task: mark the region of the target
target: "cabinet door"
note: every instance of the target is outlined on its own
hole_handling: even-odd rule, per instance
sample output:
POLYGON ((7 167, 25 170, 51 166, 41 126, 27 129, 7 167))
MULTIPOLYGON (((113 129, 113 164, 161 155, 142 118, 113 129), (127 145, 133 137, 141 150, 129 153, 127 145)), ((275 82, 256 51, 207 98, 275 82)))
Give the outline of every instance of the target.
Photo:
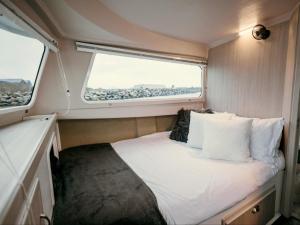
POLYGON ((23 203, 23 209, 20 214, 20 220, 15 224, 26 225, 39 225, 44 223, 41 223, 40 216, 43 212, 43 207, 42 202, 41 191, 39 181, 38 179, 35 179, 29 192, 27 196, 28 200, 27 198, 23 203))
POLYGON ((33 219, 33 217, 30 211, 29 212, 27 208, 25 211, 24 209, 22 216, 21 214, 21 218, 19 222, 15 224, 22 225, 35 225, 33 219))
POLYGON ((34 188, 34 192, 32 196, 31 204, 31 208, 32 212, 31 214, 33 222, 34 225, 40 225, 41 223, 40 215, 43 214, 43 208, 41 192, 40 183, 38 179, 36 179, 36 184, 34 188))
MULTIPOLYGON (((26 197, 21 187, 19 187, 16 191, 14 195, 14 198, 12 198, 10 203, 7 206, 4 212, 4 217, 1 221, 0 219, 0 224, 25 224, 25 218, 26 217, 27 218, 27 210, 28 206, 26 204, 26 197)), ((27 222, 26 224, 33 224, 31 223, 27 222)), ((27 220, 29 221, 30 218, 28 218, 27 220)))
POLYGON ((40 181, 41 192, 42 198, 42 202, 44 210, 44 214, 49 218, 53 217, 52 216, 53 209, 54 203, 54 196, 52 179, 50 161, 49 155, 52 147, 52 140, 47 147, 47 149, 45 150, 38 167, 37 172, 37 176, 40 181))

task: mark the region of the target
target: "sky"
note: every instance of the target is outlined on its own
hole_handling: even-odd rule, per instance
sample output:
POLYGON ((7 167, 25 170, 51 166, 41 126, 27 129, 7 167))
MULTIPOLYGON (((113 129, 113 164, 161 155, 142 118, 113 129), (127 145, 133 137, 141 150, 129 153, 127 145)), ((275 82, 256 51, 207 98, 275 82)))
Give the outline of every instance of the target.
POLYGON ((19 79, 30 80, 33 84, 35 80, 44 49, 44 45, 39 41, 35 39, 19 35, 0 29, 0 79, 19 79))
MULTIPOLYGON (((140 84, 157 84, 169 87, 173 85, 176 87, 199 87, 201 84, 201 78, 202 72, 200 66, 193 65, 154 60, 115 55, 103 54, 100 53, 96 55, 87 86, 93 88, 131 88, 135 85, 140 84)), ((5 30, 0 29, 0 79, 19 79, 30 80, 33 84, 35 80, 42 55, 43 54, 44 46, 41 42, 35 39, 15 34, 5 30)))
POLYGON ((138 84, 157 84, 164 85, 170 88, 173 84, 176 87, 197 87, 201 86, 201 67, 194 65, 153 60, 147 59, 113 55, 98 53, 95 58, 91 71, 87 86, 91 88, 103 88, 107 89, 112 88, 130 88, 138 84))

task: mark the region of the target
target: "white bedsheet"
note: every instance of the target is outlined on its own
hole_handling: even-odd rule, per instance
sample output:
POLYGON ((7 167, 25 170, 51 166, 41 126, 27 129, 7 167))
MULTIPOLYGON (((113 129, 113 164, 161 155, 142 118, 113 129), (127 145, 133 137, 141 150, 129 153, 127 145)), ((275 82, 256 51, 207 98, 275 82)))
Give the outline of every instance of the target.
POLYGON ((136 173, 148 186, 152 191, 156 197, 160 211, 168 224, 197 224, 217 214, 223 210, 233 205, 244 198, 275 175, 280 170, 284 168, 284 160, 282 155, 279 156, 276 164, 271 165, 255 160, 245 163, 240 163, 218 160, 212 160, 201 158, 201 150, 190 148, 186 144, 170 140, 168 137, 170 132, 162 132, 134 139, 121 141, 111 144, 119 155, 136 173))

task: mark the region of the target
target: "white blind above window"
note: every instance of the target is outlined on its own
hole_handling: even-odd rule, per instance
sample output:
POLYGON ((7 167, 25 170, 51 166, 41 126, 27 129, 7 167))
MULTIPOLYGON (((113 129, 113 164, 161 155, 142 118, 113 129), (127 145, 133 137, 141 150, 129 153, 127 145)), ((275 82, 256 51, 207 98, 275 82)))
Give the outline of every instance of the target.
POLYGON ((120 46, 107 45, 103 44, 94 44, 90 43, 80 42, 76 41, 76 47, 78 51, 88 52, 95 53, 102 53, 109 54, 109 53, 113 54, 128 55, 147 58, 171 61, 175 61, 192 64, 206 65, 208 60, 202 57, 201 57, 186 55, 169 53, 149 50, 139 49, 120 46))
POLYGON ((45 31, 38 25, 33 21, 9 0, 0 0, 0 28, 14 33, 20 34, 24 36, 29 36, 38 40, 54 52, 58 52, 57 41, 53 38, 45 31))

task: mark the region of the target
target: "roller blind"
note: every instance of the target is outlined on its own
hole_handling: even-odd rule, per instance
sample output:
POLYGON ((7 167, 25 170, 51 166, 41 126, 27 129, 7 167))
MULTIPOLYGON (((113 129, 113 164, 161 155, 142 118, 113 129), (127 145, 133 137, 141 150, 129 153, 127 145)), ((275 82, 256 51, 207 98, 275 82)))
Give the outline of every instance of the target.
POLYGON ((0 28, 18 34, 35 38, 42 42, 46 46, 51 50, 57 52, 58 50, 57 41, 53 38, 33 21, 28 17, 18 8, 14 4, 9 1, 5 0, 0 0, 0 28))
POLYGON ((76 44, 76 49, 79 51, 95 53, 104 53, 108 54, 110 53, 124 55, 129 55, 139 57, 150 58, 154 59, 172 61, 176 61, 184 63, 203 65, 207 65, 207 59, 200 57, 188 55, 178 54, 169 53, 157 51, 147 50, 143 49, 131 48, 122 46, 118 46, 102 44, 97 44, 82 42, 78 41, 74 43, 76 44))

